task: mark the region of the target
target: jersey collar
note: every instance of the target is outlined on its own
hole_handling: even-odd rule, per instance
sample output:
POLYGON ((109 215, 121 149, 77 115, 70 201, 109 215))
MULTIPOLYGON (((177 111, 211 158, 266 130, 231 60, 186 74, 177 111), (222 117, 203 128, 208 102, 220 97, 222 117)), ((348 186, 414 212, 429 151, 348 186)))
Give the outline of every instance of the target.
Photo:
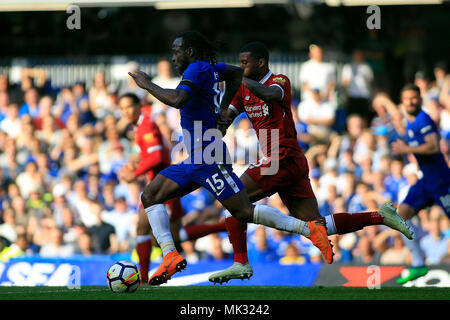
POLYGON ((272 76, 272 72, 269 70, 267 74, 259 81, 262 85, 263 84, 272 76))

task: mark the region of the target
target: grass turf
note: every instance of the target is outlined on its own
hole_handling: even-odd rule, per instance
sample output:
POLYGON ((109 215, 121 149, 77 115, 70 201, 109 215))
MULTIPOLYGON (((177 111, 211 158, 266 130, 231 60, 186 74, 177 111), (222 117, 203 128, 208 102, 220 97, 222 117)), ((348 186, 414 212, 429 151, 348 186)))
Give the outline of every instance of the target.
POLYGON ((440 288, 432 287, 420 288, 386 287, 375 289, 348 287, 268 287, 260 286, 256 287, 228 286, 190 286, 176 287, 172 286, 154 287, 141 287, 135 293, 127 294, 114 294, 106 287, 82 287, 78 289, 70 289, 66 287, 0 287, 0 300, 236 300, 365 300, 450 300, 450 288, 440 288))

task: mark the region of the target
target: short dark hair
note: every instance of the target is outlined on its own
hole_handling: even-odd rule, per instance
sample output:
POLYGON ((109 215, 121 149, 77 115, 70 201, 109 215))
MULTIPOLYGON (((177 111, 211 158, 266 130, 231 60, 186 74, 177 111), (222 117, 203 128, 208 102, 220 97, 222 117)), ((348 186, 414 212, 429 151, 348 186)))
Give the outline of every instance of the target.
POLYGON ((267 66, 269 62, 269 51, 265 45, 264 43, 256 41, 245 44, 240 50, 240 53, 246 52, 250 52, 251 55, 256 59, 265 59, 266 63, 267 66))
POLYGON ((405 91, 407 91, 412 90, 417 92, 420 97, 420 88, 416 85, 412 83, 408 83, 410 84, 406 84, 401 90, 400 94, 401 94, 405 91))
POLYGON ((217 46, 208 40, 204 35, 197 31, 188 31, 178 35, 177 38, 182 38, 183 40, 182 47, 185 48, 192 47, 194 50, 194 58, 201 60, 208 60, 212 64, 217 64, 217 50, 218 52, 217 46))
POLYGON ((133 104, 140 105, 140 101, 139 97, 135 94, 130 92, 124 94, 119 97, 119 101, 123 98, 128 98, 132 99, 133 103, 133 104))

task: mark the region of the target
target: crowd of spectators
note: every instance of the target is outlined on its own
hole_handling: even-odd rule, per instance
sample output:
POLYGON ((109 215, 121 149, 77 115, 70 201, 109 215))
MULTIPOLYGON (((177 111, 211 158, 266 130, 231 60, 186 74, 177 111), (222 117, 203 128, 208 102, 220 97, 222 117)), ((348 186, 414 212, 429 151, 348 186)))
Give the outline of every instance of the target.
MULTIPOLYGON (((158 102, 130 81, 112 85, 107 83, 104 72, 97 73, 90 88, 80 81, 66 88, 53 88, 43 69, 23 68, 20 83, 11 83, 7 75, 0 75, 0 261, 22 254, 37 254, 47 257, 68 257, 76 254, 87 255, 134 251, 137 222, 137 214, 140 204, 139 194, 146 182, 144 177, 129 184, 118 179, 118 173, 122 166, 138 154, 131 127, 121 119, 117 98, 123 93, 133 92, 149 107, 144 110, 158 125, 169 147, 174 148, 181 134, 178 111, 158 102)), ((363 50, 356 49, 338 77, 335 64, 323 62, 323 49, 318 45, 311 45, 310 58, 301 68, 301 100, 293 100, 292 107, 299 143, 308 159, 311 181, 322 215, 341 212, 375 211, 388 199, 398 205, 421 174, 413 157, 393 157, 390 149, 390 143, 401 136, 400 107, 385 93, 376 90, 374 73, 365 59, 363 50)), ((399 233, 381 225, 367 227, 361 231, 331 237, 336 254, 335 261, 345 263, 384 264, 408 264, 411 258, 399 233)), ((320 253, 305 237, 250 224, 248 230, 248 250, 250 261, 278 261, 284 264, 297 264, 322 261, 320 253)), ((425 108, 441 130, 441 149, 447 160, 450 153, 450 78, 444 63, 437 63, 432 77, 417 72, 415 82, 421 90, 425 108)), ((434 206, 421 211, 414 220, 427 263, 436 264, 450 261, 450 221, 439 207, 434 206)), ((230 127, 225 139, 233 158, 235 171, 239 175, 258 158, 258 142, 249 120, 241 115, 230 127)), ((231 257, 232 249, 225 232, 182 244, 189 261, 225 259, 231 257)), ((182 224, 216 221, 221 218, 214 209, 220 207, 206 190, 200 189, 181 199, 185 214, 182 224)), ((158 75, 152 79, 163 87, 175 87, 180 79, 173 76, 170 62, 163 60, 158 63, 158 75)), ((275 195, 263 201, 289 214, 279 196, 275 195)), ((134 63, 129 63, 130 72, 139 67, 134 63)))

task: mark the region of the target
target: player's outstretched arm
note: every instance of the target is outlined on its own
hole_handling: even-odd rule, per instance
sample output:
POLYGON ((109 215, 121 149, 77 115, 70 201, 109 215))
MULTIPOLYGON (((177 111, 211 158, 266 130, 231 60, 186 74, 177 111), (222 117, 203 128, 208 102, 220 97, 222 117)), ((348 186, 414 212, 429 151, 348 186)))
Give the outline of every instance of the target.
POLYGON ((283 93, 280 87, 276 86, 267 86, 256 81, 243 76, 243 82, 244 86, 248 88, 253 94, 264 101, 269 102, 281 101, 283 98, 283 93))
POLYGON ((171 106, 177 109, 181 109, 187 104, 190 99, 189 95, 186 91, 182 90, 174 89, 164 89, 152 82, 150 76, 140 70, 135 72, 130 72, 128 73, 135 81, 137 85, 141 88, 146 90, 157 99, 163 103, 167 105, 171 106))
POLYGON ((222 98, 220 108, 221 106, 221 113, 225 112, 228 108, 234 97, 239 89, 242 81, 243 75, 243 70, 242 68, 227 64, 225 71, 224 80, 226 85, 224 94, 222 98))

